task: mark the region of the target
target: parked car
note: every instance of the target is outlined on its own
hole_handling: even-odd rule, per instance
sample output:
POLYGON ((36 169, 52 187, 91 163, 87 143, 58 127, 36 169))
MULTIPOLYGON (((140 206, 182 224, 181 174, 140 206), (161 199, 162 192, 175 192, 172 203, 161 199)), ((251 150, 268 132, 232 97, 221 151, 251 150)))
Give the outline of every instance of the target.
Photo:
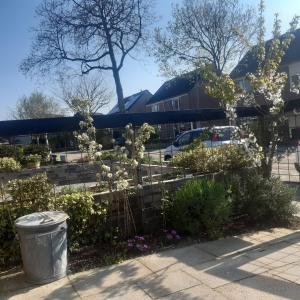
POLYGON ((241 137, 235 140, 232 140, 233 133, 239 128, 232 126, 218 126, 211 128, 199 128, 187 131, 179 135, 173 143, 173 144, 167 147, 164 152, 164 159, 169 160, 179 151, 183 150, 198 138, 202 138, 203 143, 208 147, 216 147, 225 144, 235 143, 236 144, 242 143, 241 137))

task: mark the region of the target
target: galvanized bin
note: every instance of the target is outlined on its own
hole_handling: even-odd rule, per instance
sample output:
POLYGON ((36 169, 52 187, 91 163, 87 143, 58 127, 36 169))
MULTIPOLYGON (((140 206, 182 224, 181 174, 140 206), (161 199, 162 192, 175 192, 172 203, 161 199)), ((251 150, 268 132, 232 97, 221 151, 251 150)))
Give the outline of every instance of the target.
POLYGON ((15 223, 17 230, 20 243, 24 272, 28 281, 37 284, 41 284, 50 282, 66 276, 67 266, 67 227, 66 220, 69 216, 63 212, 53 211, 49 211, 47 212, 40 212, 31 214, 18 218, 15 223))

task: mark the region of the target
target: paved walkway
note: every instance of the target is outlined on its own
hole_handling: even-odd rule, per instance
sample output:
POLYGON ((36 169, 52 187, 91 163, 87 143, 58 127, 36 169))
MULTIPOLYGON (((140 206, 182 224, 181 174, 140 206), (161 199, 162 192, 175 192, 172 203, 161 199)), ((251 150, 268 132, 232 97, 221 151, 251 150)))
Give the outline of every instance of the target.
POLYGON ((207 300, 244 299, 269 299, 291 299, 296 300, 300 299, 300 231, 294 231, 286 229, 273 229, 211 242, 198 244, 183 248, 170 250, 157 254, 146 256, 120 264, 100 269, 95 269, 73 275, 53 283, 42 286, 30 286, 24 280, 22 272, 5 276, 0 279, 0 299, 52 299, 121 299, 138 300, 163 299, 183 299, 190 300, 203 299, 207 300))

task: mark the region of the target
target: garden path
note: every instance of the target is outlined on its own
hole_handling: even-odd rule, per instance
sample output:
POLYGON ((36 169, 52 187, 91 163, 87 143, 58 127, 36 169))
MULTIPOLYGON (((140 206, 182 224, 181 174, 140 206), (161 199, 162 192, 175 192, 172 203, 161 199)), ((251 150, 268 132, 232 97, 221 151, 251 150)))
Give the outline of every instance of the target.
POLYGON ((188 300, 205 299, 219 300, 232 299, 272 299, 300 299, 300 232, 282 228, 276 228, 268 231, 260 231, 210 242, 195 244, 187 247, 173 249, 127 261, 121 264, 74 274, 55 282, 41 286, 32 286, 26 283, 23 273, 1 274, 0 283, 0 299, 52 299, 128 299, 132 300, 155 299, 184 299, 188 300))

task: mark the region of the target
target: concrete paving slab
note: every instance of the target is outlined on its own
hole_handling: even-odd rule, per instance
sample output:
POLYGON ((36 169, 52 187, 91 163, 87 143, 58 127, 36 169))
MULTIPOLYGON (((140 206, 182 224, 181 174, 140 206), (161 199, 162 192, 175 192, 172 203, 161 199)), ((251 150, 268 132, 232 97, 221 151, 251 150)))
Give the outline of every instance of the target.
POLYGON ((121 264, 99 269, 95 269, 80 273, 70 276, 70 279, 74 287, 81 297, 84 297, 92 295, 99 294, 103 290, 109 287, 109 288, 114 289, 126 281, 128 284, 133 283, 138 280, 152 273, 152 272, 139 262, 135 260, 131 260, 121 264))
POLYGON ((163 271, 153 275, 151 275, 138 282, 138 285, 149 295, 153 298, 157 298, 166 296, 185 289, 201 284, 198 280, 192 277, 186 273, 180 270, 169 272, 163 271))
POLYGON ((114 288, 109 287, 103 290, 98 294, 94 294, 89 296, 83 297, 81 298, 84 300, 108 300, 106 299, 113 300, 151 300, 151 297, 147 295, 144 291, 137 286, 138 285, 133 284, 125 285, 127 284, 123 284, 112 287, 114 288))
POLYGON ((4 294, 0 299, 18 300, 38 300, 42 299, 47 300, 62 300, 66 299, 75 300, 79 300, 80 298, 79 296, 73 288, 68 279, 69 278, 65 278, 55 282, 40 286, 31 286, 30 288, 12 291, 4 294))
POLYGON ((300 286, 296 284, 267 273, 265 273, 257 276, 245 279, 238 282, 228 284, 224 286, 215 289, 229 299, 234 300, 281 300, 285 299, 294 300, 299 300, 300 290, 300 286))
POLYGON ((300 265, 298 264, 290 264, 274 269, 271 270, 270 273, 284 279, 291 281, 295 283, 299 283, 300 281, 300 265))
POLYGON ((154 272, 156 272, 164 269, 169 268, 177 264, 193 265, 202 263, 214 259, 214 256, 201 250, 196 246, 183 247, 185 248, 174 249, 151 255, 139 258, 138 261, 154 272))
POLYGON ((32 285, 26 281, 26 278, 23 272, 22 271, 18 271, 15 273, 6 273, 1 275, 0 280, 0 292, 6 292, 29 288, 32 285))
POLYGON ((159 299, 172 300, 186 299, 187 300, 228 300, 228 298, 226 298, 221 294, 208 287, 204 285, 200 285, 181 291, 159 299))
POLYGON ((248 252, 245 254, 251 258, 253 263, 259 265, 266 267, 270 269, 280 267, 292 263, 300 262, 300 248, 293 247, 285 241, 275 244, 267 245, 263 245, 263 246, 248 252))
POLYGON ((212 288, 216 288, 223 285, 249 277, 268 271, 268 269, 264 267, 253 264, 250 258, 245 255, 241 255, 233 258, 228 258, 216 260, 192 267, 186 266, 183 270, 187 273, 196 278, 205 284, 212 288))
POLYGON ((256 245, 248 241, 244 241, 244 240, 238 237, 229 237, 231 238, 227 238, 214 241, 210 242, 197 244, 196 247, 217 257, 225 257, 231 255, 236 254, 252 247, 256 245))

